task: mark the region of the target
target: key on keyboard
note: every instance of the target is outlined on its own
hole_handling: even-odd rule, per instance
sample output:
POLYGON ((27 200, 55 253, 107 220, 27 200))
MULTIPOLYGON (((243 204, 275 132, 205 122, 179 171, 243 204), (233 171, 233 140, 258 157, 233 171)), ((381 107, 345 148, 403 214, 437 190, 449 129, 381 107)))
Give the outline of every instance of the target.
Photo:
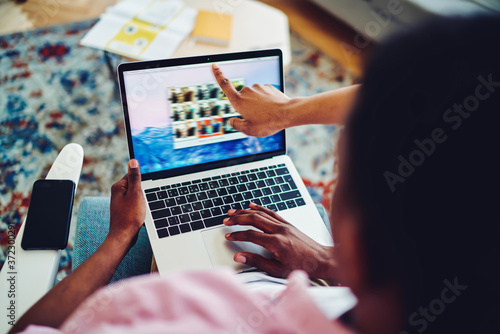
POLYGON ((281 211, 305 205, 305 201, 302 197, 285 164, 281 164, 268 167, 264 167, 191 181, 144 190, 159 238, 167 237, 220 225, 230 209, 247 209, 251 201, 274 211, 281 211))

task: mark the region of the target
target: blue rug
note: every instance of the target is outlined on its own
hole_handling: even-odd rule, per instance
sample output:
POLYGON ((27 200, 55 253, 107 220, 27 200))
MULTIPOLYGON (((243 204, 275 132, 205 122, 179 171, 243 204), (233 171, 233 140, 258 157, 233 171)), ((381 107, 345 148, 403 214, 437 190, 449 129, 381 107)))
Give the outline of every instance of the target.
MULTIPOLYGON (((60 265, 59 278, 64 277, 71 269, 72 248, 74 237, 74 227, 80 201, 85 196, 109 196, 111 185, 126 172, 128 153, 123 124, 121 107, 115 83, 115 75, 109 70, 108 61, 114 69, 123 59, 113 55, 106 59, 104 52, 78 45, 79 40, 96 21, 92 20, 39 29, 22 33, 0 36, 0 217, 0 268, 5 260, 8 225, 15 224, 17 230, 27 210, 32 183, 37 179, 44 178, 58 153, 67 143, 74 142, 83 146, 85 153, 83 168, 75 202, 69 246, 63 251, 60 265)), ((334 138, 338 129, 333 126, 304 126, 288 130, 288 139, 289 152, 315 201, 321 202, 328 207, 336 177, 334 162, 334 138)), ((351 84, 353 79, 342 67, 318 51, 307 42, 292 33, 291 38, 293 61, 286 79, 286 91, 289 96, 305 96, 351 84)))

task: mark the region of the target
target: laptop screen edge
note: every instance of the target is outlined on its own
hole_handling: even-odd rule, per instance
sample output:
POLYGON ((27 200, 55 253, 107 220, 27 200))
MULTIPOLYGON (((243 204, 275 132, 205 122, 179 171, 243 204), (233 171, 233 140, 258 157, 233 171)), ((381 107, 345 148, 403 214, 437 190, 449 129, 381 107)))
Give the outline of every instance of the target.
MULTIPOLYGON (((278 56, 279 60, 279 69, 280 89, 284 93, 284 81, 283 58, 281 49, 270 49, 268 50, 263 50, 218 54, 166 59, 135 62, 127 62, 119 64, 117 68, 118 79, 120 95, 124 119, 125 130, 128 144, 129 157, 134 159, 134 152, 127 101, 124 83, 124 72, 128 71, 146 69, 168 67, 182 65, 212 63, 230 60, 234 60, 255 58, 271 56, 278 56)), ((204 163, 196 165, 177 168, 142 174, 142 180, 159 179, 189 174, 231 166, 268 159, 277 156, 286 154, 286 145, 285 130, 280 130, 283 147, 277 150, 240 157, 204 163)))

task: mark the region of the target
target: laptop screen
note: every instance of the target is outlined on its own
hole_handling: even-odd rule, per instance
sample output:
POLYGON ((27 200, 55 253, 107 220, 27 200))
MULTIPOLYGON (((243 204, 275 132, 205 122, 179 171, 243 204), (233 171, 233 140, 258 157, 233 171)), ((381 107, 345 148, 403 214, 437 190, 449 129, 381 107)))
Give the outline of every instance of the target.
POLYGON ((142 175, 162 177, 178 175, 223 166, 230 161, 234 164, 241 160, 250 161, 274 152, 284 153, 285 144, 283 131, 268 137, 252 137, 235 130, 229 125, 228 120, 233 117, 241 117, 229 102, 215 80, 211 68, 212 62, 217 62, 223 72, 237 90, 256 84, 270 84, 283 91, 283 78, 280 50, 263 51, 221 55, 122 64, 119 68, 119 75, 129 146, 130 155, 139 161, 142 175))

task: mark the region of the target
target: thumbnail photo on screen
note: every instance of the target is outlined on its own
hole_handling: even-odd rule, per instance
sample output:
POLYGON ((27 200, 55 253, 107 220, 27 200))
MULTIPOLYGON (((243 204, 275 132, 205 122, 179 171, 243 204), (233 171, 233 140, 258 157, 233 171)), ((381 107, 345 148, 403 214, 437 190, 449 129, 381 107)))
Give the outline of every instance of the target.
MULTIPOLYGON (((209 143, 219 142, 244 138, 247 136, 242 133, 237 131, 230 126, 228 120, 234 117, 242 118, 230 103, 227 98, 215 81, 186 86, 174 86, 168 87, 169 93, 169 100, 171 107, 171 116, 174 132, 174 148, 182 148, 209 143)), ((234 87, 239 91, 244 87, 244 79, 233 79, 231 81, 234 87)))

